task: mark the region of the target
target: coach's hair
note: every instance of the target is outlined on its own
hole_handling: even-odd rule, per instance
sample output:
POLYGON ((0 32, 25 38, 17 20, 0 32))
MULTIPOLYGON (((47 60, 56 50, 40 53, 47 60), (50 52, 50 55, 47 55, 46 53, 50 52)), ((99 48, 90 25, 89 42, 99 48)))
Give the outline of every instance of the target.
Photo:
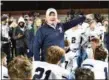
POLYGON ((30 79, 32 75, 31 70, 32 72, 32 65, 28 58, 23 56, 18 56, 16 57, 9 63, 8 68, 8 73, 11 80, 17 80, 15 79, 19 80, 23 80, 30 79))
POLYGON ((90 69, 84 68, 77 68, 75 72, 75 79, 78 80, 94 80, 94 74, 90 69))
POLYGON ((106 57, 107 57, 107 53, 102 46, 98 46, 95 50, 94 57, 94 59, 99 60, 105 61, 106 57))
POLYGON ((60 61, 62 57, 63 57, 65 53, 64 49, 61 48, 57 46, 52 46, 48 48, 47 51, 46 61, 49 63, 55 64, 59 63, 57 62, 60 61))

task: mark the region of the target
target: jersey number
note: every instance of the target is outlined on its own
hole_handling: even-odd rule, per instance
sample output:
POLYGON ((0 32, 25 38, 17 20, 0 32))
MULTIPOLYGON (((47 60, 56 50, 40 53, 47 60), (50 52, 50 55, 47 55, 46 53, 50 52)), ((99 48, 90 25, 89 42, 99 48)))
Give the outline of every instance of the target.
POLYGON ((68 62, 69 61, 65 61, 65 70, 67 68, 68 62))
POLYGON ((75 37, 72 37, 72 43, 75 43, 76 39, 75 37))
POLYGON ((94 39, 94 36, 89 36, 88 42, 89 41, 90 42, 93 37, 94 39))
POLYGON ((48 80, 49 76, 50 76, 51 70, 44 71, 44 68, 39 67, 37 68, 36 68, 35 72, 40 72, 40 74, 36 74, 33 76, 33 80, 40 79, 41 79, 45 71, 45 76, 44 80, 48 80))

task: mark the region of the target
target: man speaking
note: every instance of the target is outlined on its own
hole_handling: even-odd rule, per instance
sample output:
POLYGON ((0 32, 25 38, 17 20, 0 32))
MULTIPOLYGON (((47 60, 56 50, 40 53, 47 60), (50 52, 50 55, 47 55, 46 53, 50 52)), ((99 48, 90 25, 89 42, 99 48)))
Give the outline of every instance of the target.
POLYGON ((58 15, 56 10, 53 8, 49 8, 46 12, 46 24, 40 27, 36 33, 36 35, 34 39, 33 50, 34 60, 35 60, 39 61, 37 60, 45 61, 46 59, 46 49, 51 46, 56 45, 60 47, 64 48, 64 32, 69 29, 77 25, 78 24, 83 22, 86 18, 87 17, 83 16, 77 19, 69 21, 69 22, 64 23, 60 23, 58 19, 58 15), (40 57, 41 55, 41 59, 40 57))

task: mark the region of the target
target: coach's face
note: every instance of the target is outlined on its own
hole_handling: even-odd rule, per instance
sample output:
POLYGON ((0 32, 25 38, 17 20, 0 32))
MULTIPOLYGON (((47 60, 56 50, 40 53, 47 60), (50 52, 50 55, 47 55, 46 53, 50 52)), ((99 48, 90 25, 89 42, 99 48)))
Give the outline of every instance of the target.
POLYGON ((46 22, 51 25, 56 25, 58 22, 58 18, 57 11, 53 8, 49 8, 48 10, 47 8, 46 15, 46 22))
POLYGON ((48 19, 48 23, 53 24, 55 24, 57 18, 56 17, 55 13, 54 12, 50 12, 48 19))

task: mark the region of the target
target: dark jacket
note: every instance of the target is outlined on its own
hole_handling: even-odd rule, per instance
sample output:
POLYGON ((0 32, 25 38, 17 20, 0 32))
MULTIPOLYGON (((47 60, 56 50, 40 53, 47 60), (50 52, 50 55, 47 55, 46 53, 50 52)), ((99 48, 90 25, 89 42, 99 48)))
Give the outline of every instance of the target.
POLYGON ((34 38, 35 37, 34 32, 34 27, 32 25, 32 29, 29 30, 28 43, 29 53, 27 55, 28 57, 32 57, 33 55, 33 50, 34 38))
POLYGON ((19 26, 15 28, 14 29, 13 34, 13 38, 16 42, 16 48, 25 47, 23 48, 28 48, 28 44, 27 35, 27 30, 26 29, 23 31, 21 30, 19 26), (23 36, 19 38, 18 35, 21 34, 23 36))
POLYGON ((33 49, 34 57, 35 60, 40 60, 40 48, 41 50, 41 60, 44 61, 45 61, 46 53, 46 49, 51 46, 53 45, 57 45, 58 46, 64 48, 64 32, 69 29, 84 21, 85 19, 85 17, 82 17, 75 20, 71 20, 70 22, 62 23, 58 23, 56 27, 56 29, 55 29, 51 27, 47 24, 46 24, 39 28, 34 39, 34 44, 32 45, 34 45, 33 49))

